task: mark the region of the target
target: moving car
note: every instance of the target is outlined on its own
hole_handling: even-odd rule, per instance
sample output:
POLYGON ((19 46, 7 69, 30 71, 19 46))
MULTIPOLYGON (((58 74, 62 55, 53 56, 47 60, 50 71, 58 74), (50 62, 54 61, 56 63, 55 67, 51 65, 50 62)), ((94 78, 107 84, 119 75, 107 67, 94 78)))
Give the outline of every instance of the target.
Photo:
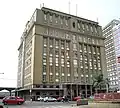
POLYGON ((9 104, 19 104, 20 105, 24 103, 26 101, 24 99, 20 97, 10 96, 8 97, 3 98, 2 102, 4 105, 9 104))
POLYGON ((63 101, 63 97, 58 97, 57 100, 57 102, 59 102, 63 101))
POLYGON ((37 98, 37 101, 43 101, 45 99, 40 96, 41 97, 37 98))
POLYGON ((74 96, 73 101, 76 101, 82 98, 79 96, 76 97, 75 98, 74 96))
POLYGON ((56 102, 58 100, 56 98, 50 97, 45 97, 44 100, 44 102, 56 102))

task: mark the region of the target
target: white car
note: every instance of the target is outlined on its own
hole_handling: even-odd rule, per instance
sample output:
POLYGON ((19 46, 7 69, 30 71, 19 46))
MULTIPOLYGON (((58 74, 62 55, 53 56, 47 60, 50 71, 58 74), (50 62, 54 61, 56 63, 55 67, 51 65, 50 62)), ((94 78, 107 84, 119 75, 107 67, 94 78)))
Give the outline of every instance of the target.
POLYGON ((40 96, 37 100, 39 101, 43 101, 45 99, 40 96))
POLYGON ((57 99, 52 97, 45 97, 44 100, 44 102, 53 102, 57 101, 57 99))

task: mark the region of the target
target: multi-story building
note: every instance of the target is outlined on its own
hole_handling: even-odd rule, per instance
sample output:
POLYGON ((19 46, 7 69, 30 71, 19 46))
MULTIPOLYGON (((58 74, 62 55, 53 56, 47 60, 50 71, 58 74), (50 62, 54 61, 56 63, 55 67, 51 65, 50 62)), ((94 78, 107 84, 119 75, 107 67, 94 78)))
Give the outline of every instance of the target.
POLYGON ((102 35, 102 31, 101 26, 98 25, 98 22, 96 22, 68 14, 43 7, 40 9, 36 9, 31 19, 26 25, 26 27, 22 37, 22 39, 19 49, 18 47, 19 52, 18 85, 19 93, 24 94, 25 97, 33 96, 37 99, 37 96, 58 96, 67 95, 71 97, 77 96, 81 93, 86 97, 92 94, 92 79, 93 75, 102 73, 106 76, 106 64, 105 59, 104 42, 104 38, 102 35))
POLYGON ((110 23, 103 28, 103 35, 105 38, 105 42, 104 40, 105 46, 106 57, 107 67, 108 77, 110 80, 110 86, 111 90, 119 89, 118 88, 118 71, 117 66, 118 68, 116 60, 117 56, 118 49, 116 48, 117 40, 115 39, 119 39, 115 37, 117 37, 117 35, 115 32, 115 28, 114 27, 120 23, 120 21, 118 20, 112 20, 110 23))

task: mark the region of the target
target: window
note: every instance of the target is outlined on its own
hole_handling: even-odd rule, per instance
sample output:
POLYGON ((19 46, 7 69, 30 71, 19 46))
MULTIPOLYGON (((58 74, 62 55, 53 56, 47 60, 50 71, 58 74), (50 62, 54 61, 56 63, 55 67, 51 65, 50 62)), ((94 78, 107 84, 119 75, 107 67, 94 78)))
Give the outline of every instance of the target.
POLYGON ((59 79, 56 79, 56 82, 59 82, 59 79))
POLYGON ((91 28, 91 32, 93 32, 93 28, 91 24, 90 30, 91 28))
POLYGON ((66 47, 68 51, 69 49, 69 42, 66 42, 66 47))
POLYGON ((63 24, 63 19, 61 17, 61 24, 63 24))
POLYGON ((82 44, 79 44, 79 47, 81 53, 82 51, 82 44))
POLYGON ((52 22, 52 15, 50 15, 50 22, 52 22))
POLYGON ((49 42, 50 47, 53 47, 53 39, 50 39, 49 42))
POLYGON ((82 28, 84 31, 85 28, 83 22, 82 24, 82 28))
POLYGON ((74 57, 77 58, 77 52, 74 52, 74 57))
POLYGON ((46 67, 47 66, 43 65, 43 72, 46 72, 46 67))
POLYGON ((73 41, 76 41, 76 37, 77 36, 73 35, 73 41))
POLYGON ((55 67, 56 76, 60 75, 59 74, 58 72, 59 68, 57 67, 55 67))
POLYGON ((95 31, 97 34, 97 27, 95 25, 94 29, 95 27, 95 31))
POLYGON ((73 44, 73 49, 76 50, 77 50, 77 44, 73 44))
POLYGON ((75 66, 77 66, 77 60, 73 60, 74 67, 75 66))
POLYGON ((65 19, 65 25, 68 26, 68 21, 69 20, 65 19))
POLYGON ((52 62, 52 57, 49 58, 50 62, 52 62))
POLYGON ((80 23, 78 21, 78 29, 80 29, 80 23))
POLYGON ((55 54, 57 58, 59 56, 59 52, 57 51, 55 51, 55 54))
POLYGON ((47 38, 45 38, 43 39, 44 43, 44 46, 47 46, 47 38))
POLYGON ((84 45, 84 52, 87 52, 87 47, 88 46, 84 45))
POLYGON ((58 58, 56 58, 56 63, 58 63, 58 58))
POLYGON ((89 27, 87 23, 86 26, 87 31, 89 31, 89 27))
POLYGON ((61 49, 64 49, 64 41, 61 41, 61 49))
POLYGON ((45 13, 44 15, 44 19, 46 22, 47 18, 47 15, 45 13))
POLYGON ((75 28, 75 22, 73 22, 73 28, 75 28))
POLYGON ((64 59, 61 59, 61 64, 65 63, 64 62, 64 59))
POLYGON ((66 38, 69 39, 69 34, 66 33, 66 38))
POLYGON ((91 52, 91 46, 88 46, 88 50, 90 54, 91 52))
POLYGON ((56 48, 60 47, 59 46, 59 41, 57 39, 55 42, 56 48))
POLYGON ((56 21, 54 22, 58 23, 58 19, 57 15, 55 19, 56 21))
POLYGON ((61 57, 64 58, 64 52, 61 52, 61 57))

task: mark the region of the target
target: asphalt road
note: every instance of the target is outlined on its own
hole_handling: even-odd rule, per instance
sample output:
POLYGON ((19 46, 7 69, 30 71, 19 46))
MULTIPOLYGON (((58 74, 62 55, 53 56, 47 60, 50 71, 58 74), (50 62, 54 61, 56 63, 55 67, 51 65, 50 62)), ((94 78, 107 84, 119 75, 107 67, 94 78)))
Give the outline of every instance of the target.
POLYGON ((68 102, 70 103, 64 102, 66 103, 58 102, 26 102, 22 105, 4 105, 4 108, 77 108, 75 102, 68 102))

